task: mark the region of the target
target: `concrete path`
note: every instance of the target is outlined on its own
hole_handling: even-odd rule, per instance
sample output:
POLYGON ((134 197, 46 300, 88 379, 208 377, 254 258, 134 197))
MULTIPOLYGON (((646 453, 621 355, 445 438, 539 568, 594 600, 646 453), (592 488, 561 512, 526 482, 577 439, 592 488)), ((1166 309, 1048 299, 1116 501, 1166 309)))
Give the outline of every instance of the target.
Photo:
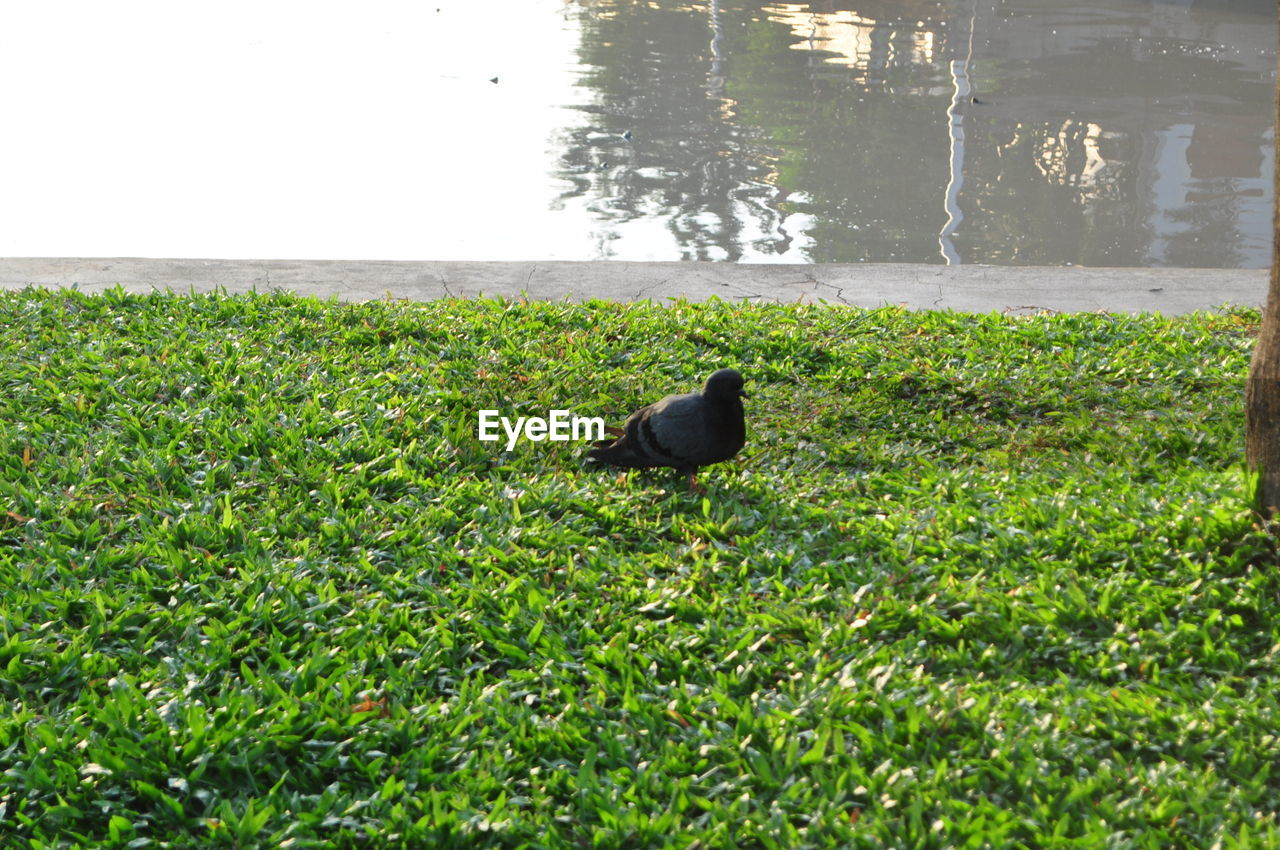
POLYGON ((1180 313, 1229 305, 1263 306, 1268 286, 1268 270, 1154 269, 958 266, 908 264, 741 265, 703 262, 447 262, 14 258, 0 260, 0 289, 72 287, 94 294, 119 284, 131 292, 207 292, 222 288, 231 293, 281 289, 319 297, 355 301, 389 298, 414 300, 485 296, 576 301, 598 298, 621 301, 720 298, 728 301, 832 303, 871 307, 899 304, 912 309, 945 309, 974 312, 1096 311, 1180 313))

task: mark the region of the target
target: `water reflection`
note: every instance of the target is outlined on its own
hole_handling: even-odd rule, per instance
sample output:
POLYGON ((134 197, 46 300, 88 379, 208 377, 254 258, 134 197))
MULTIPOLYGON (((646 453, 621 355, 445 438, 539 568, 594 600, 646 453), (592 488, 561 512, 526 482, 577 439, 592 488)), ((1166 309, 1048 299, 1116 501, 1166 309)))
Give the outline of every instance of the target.
POLYGON ((1269 262, 1275 13, 1270 0, 934 0, 488 0, 481 15, 472 0, 387 0, 355 16, 333 4, 228 0, 212 14, 188 3, 0 4, 0 96, 14 131, 0 136, 0 255, 452 259, 699 259, 764 262, 899 261, 1029 264, 1264 266, 1269 262))
POLYGON ((1262 267, 1269 262, 1275 6, 1265 0, 1154 2, 1116 0, 1067 5, 1049 0, 830 0, 808 3, 597 0, 572 7, 581 31, 585 125, 565 131, 559 174, 572 182, 557 204, 589 214, 599 257, 784 262, 883 261, 1262 267))

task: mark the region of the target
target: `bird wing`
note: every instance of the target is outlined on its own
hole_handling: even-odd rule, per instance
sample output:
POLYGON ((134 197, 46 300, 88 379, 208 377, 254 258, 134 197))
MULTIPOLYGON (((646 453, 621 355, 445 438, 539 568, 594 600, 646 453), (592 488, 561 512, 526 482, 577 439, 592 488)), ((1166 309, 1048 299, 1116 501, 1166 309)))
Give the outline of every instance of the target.
POLYGON ((710 449, 710 436, 707 426, 704 399, 697 393, 668 396, 635 412, 626 422, 627 437, 634 447, 657 463, 680 468, 695 467, 710 449))

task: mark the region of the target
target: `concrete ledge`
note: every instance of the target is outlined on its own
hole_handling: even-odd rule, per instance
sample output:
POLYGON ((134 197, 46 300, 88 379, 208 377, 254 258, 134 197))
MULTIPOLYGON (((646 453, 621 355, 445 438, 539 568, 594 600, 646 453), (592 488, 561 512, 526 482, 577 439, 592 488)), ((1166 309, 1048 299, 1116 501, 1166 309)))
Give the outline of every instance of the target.
POLYGON ((908 264, 741 265, 703 262, 458 262, 13 258, 0 260, 0 289, 18 289, 31 285, 48 288, 73 287, 94 294, 119 284, 131 292, 207 292, 222 288, 231 293, 280 290, 351 301, 389 298, 415 300, 486 296, 545 300, 602 298, 619 301, 720 298, 728 301, 830 303, 870 307, 901 305, 911 309, 946 309, 971 312, 1155 312, 1175 314, 1232 304, 1259 307, 1265 302, 1269 270, 1164 269, 955 266, 908 264))

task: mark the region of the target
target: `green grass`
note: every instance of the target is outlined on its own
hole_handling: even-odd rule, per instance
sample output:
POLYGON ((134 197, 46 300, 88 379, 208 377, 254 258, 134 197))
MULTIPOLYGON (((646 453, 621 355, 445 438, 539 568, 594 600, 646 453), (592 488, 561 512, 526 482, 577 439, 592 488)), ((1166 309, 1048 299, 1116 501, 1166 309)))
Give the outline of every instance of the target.
POLYGON ((1280 846, 1279 578, 1277 547, 1246 513, 1241 469, 1243 384, 1258 318, 1254 311, 1174 318, 1074 315, 1022 318, 807 307, 466 302, 341 304, 282 297, 146 297, 33 292, 0 294, 0 796, 2 847, 1245 847, 1280 846), (583 444, 478 442, 477 410, 536 416, 558 407, 617 423, 632 409, 731 364, 748 376, 748 445, 738 460, 702 471, 707 496, 691 495, 670 469, 619 474, 583 463, 583 444))

